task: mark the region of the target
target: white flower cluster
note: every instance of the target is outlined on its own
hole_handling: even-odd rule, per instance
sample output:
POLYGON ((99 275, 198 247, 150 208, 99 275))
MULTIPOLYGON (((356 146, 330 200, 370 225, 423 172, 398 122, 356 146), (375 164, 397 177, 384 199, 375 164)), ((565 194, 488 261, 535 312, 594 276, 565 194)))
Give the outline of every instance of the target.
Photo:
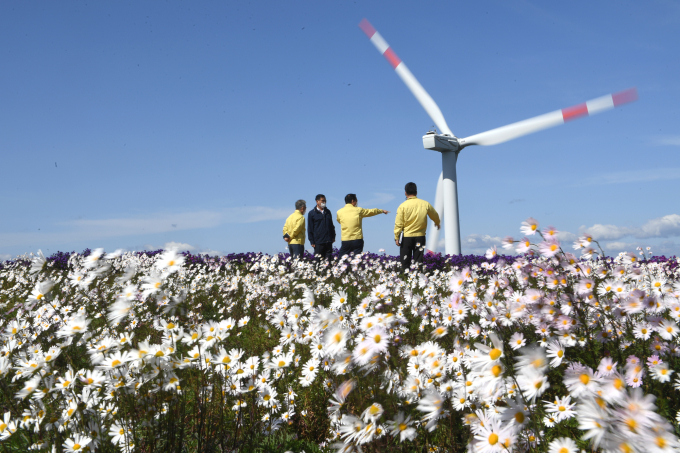
POLYGON ((572 453, 588 445, 602 451, 678 452, 673 416, 680 408, 680 379, 671 380, 680 363, 677 321, 680 317, 680 290, 678 261, 640 263, 633 255, 596 259, 591 238, 580 238, 576 246, 586 251, 581 259, 561 250, 554 227, 539 233, 537 221, 530 219, 522 225, 523 234, 544 236, 540 244, 505 238, 504 247, 519 243, 525 254, 511 262, 497 261, 495 247, 486 255, 496 261, 468 267, 402 274, 398 262, 364 255, 332 262, 291 261, 280 256, 256 255, 246 262, 215 259, 207 265, 187 265, 184 256, 171 250, 157 256, 96 250, 85 257, 73 254, 67 271, 50 267, 41 253, 30 266, 17 262, 0 270, 0 382, 5 412, 0 425, 0 439, 35 451, 58 443, 67 452, 94 451, 112 444, 124 453, 142 449, 144 443, 184 407, 218 407, 237 448, 240 436, 269 435, 278 430, 311 429, 310 418, 329 427, 319 444, 348 452, 374 445, 415 442, 452 451, 462 438, 470 451, 484 453, 533 450, 572 453), (312 403, 321 397, 324 412, 312 403))

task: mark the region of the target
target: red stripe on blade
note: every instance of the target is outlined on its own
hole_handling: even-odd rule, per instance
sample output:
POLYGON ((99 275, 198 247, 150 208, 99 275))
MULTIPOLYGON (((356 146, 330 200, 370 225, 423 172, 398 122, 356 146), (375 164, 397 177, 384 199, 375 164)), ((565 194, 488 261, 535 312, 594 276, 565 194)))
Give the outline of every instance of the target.
POLYGON ((616 106, 627 103, 635 101, 638 99, 638 94, 636 88, 632 88, 616 93, 612 94, 613 103, 615 107, 616 106))
POLYGON ((370 39, 376 32, 375 28, 364 18, 360 23, 359 26, 364 32, 368 37, 370 39))
POLYGON ((401 62, 401 60, 391 48, 389 48, 384 52, 384 56, 392 66, 395 70, 397 67, 401 62))
POLYGON ((580 117, 588 115, 588 111, 586 103, 583 103, 578 105, 563 109, 562 110, 562 115, 565 122, 576 119, 580 117))

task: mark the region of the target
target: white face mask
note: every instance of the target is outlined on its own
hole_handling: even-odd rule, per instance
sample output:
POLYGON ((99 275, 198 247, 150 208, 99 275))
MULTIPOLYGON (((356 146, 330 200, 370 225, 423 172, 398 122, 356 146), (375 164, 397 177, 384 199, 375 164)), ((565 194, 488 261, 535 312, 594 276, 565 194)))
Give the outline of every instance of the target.
POLYGON ((322 203, 324 202, 320 203, 319 207, 321 208, 319 209, 325 209, 326 205, 326 203, 322 203))

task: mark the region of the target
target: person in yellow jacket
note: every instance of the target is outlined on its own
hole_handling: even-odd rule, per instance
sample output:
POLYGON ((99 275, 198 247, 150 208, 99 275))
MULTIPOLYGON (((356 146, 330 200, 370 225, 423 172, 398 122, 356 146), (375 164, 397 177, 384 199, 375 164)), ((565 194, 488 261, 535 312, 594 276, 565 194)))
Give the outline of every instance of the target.
POLYGON ((306 210, 306 201, 301 199, 295 202, 295 210, 287 219, 283 228, 283 235, 284 239, 289 245, 289 251, 292 258, 296 257, 301 258, 304 253, 305 231, 306 233, 305 218, 304 214, 306 210))
POLYGON ((426 201, 417 198, 417 187, 415 183, 410 182, 405 185, 405 190, 406 200, 399 207, 396 215, 394 232, 396 245, 400 247, 400 257, 402 264, 404 270, 410 268, 412 260, 419 264, 423 262, 424 251, 426 238, 427 216, 434 222, 437 229, 440 229, 440 219, 438 214, 431 204, 426 201), (403 238, 400 243, 400 236, 403 231, 403 238))
POLYGON ((353 253, 358 254, 363 252, 364 242, 362 228, 362 219, 380 214, 388 214, 389 211, 378 209, 364 209, 357 206, 358 201, 355 194, 348 194, 345 198, 346 205, 337 211, 336 216, 336 220, 341 226, 341 236, 342 244, 339 253, 341 257, 353 253))

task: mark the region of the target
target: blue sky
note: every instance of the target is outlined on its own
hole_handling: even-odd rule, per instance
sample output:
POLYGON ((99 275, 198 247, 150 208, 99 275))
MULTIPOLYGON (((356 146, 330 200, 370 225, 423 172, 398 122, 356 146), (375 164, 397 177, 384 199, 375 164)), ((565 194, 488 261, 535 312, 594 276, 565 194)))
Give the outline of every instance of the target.
POLYGON ((1 172, 0 259, 41 249, 46 253, 94 248, 140 250, 175 242, 193 250, 223 253, 253 251, 272 253, 286 250, 280 231, 297 198, 312 204, 316 193, 326 194, 332 212, 342 207, 345 193, 357 193, 360 206, 393 211, 363 222, 367 250, 397 253, 392 238, 394 215, 407 181, 417 182, 420 197, 433 202, 441 155, 422 148, 421 136, 432 126, 431 120, 357 26, 362 17, 369 19, 437 102, 454 134, 463 137, 635 86, 641 100, 618 109, 492 147, 467 147, 458 159, 459 196, 463 253, 479 253, 508 234, 519 238, 519 224, 529 215, 564 232, 564 241, 588 230, 600 237, 609 254, 649 245, 656 254, 680 254, 680 112, 680 4, 670 0, 597 2, 490 1, 486 2, 403 1, 117 2, 0 2, 0 69, 0 132, 1 172))

